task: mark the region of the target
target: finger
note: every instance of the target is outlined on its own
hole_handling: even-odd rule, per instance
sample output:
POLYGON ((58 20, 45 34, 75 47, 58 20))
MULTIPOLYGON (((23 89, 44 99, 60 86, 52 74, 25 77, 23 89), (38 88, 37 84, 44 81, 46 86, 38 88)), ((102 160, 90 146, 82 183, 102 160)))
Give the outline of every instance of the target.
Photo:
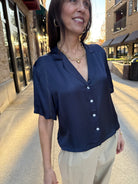
POLYGON ((118 154, 120 151, 120 142, 118 142, 117 145, 116 153, 118 154))
POLYGON ((123 143, 122 141, 120 150, 123 151, 124 149, 124 141, 123 143))

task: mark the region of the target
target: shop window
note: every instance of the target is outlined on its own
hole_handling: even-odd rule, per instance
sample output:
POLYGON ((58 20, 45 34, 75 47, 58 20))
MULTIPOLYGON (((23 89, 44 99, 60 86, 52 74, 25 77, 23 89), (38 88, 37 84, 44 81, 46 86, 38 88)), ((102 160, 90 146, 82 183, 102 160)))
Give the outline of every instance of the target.
POLYGON ((31 66, 29 54, 28 40, 27 27, 26 18, 22 12, 20 10, 19 15, 20 22, 21 34, 21 38, 22 50, 23 54, 24 64, 26 75, 27 81, 30 81, 31 79, 31 66))
POLYGON ((117 4, 122 0, 115 0, 115 4, 117 4))
POLYGON ((127 56, 128 52, 128 49, 126 45, 121 45, 123 46, 118 46, 117 49, 117 58, 118 58, 122 57, 127 56))
POLYGON ((23 61, 21 55, 21 50, 20 45, 19 34, 17 24, 16 20, 17 21, 15 10, 15 4, 13 4, 10 0, 9 2, 9 10, 10 18, 9 16, 10 20, 9 19, 10 23, 11 35, 11 39, 13 46, 13 50, 15 58, 15 62, 17 67, 17 71, 15 71, 17 74, 19 81, 20 88, 23 88, 25 85, 24 70, 23 61))
MULTIPOLYGON (((2 24, 3 31, 4 37, 4 43, 6 48, 8 59, 10 72, 13 72, 13 67, 12 66, 11 59, 9 51, 9 45, 7 36, 6 25, 6 21, 4 15, 3 9, 1 1, 0 2, 0 12, 2 24)), ((12 78, 12 75, 11 76, 12 78)))
POLYGON ((128 14, 129 16, 132 15, 133 9, 133 0, 129 0, 129 5, 128 14))
POLYGON ((122 30, 126 27, 126 22, 127 8, 127 4, 126 3, 118 9, 115 13, 115 19, 114 28, 114 32, 122 30))
POLYGON ((138 54, 138 43, 137 43, 135 44, 134 45, 134 55, 138 54))
POLYGON ((134 12, 136 12, 137 11, 138 13, 138 0, 134 0, 134 12))
POLYGON ((114 56, 114 47, 109 47, 108 52, 108 58, 113 58, 114 56))
POLYGON ((3 11, 2 2, 0 0, 0 10, 1 20, 4 20, 4 15, 3 11))
POLYGON ((15 16, 16 18, 15 13, 15 8, 14 4, 10 1, 9 2, 9 8, 10 6, 9 10, 10 16, 10 20, 12 25, 16 26, 16 20, 15 16))
POLYGON ((23 32, 27 33, 26 20, 25 16, 20 12, 19 13, 20 23, 20 27, 23 32))

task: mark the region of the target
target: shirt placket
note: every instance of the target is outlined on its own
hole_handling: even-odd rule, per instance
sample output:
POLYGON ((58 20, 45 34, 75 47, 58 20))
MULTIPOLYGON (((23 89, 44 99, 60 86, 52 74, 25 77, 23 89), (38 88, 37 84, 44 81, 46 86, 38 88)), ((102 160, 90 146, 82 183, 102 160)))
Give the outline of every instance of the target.
POLYGON ((93 87, 92 86, 88 84, 86 87, 87 92, 88 96, 88 101, 90 109, 90 114, 92 121, 93 124, 94 122, 95 126, 95 131, 98 133, 100 133, 100 127, 98 121, 98 115, 96 107, 96 102, 94 96, 93 87))

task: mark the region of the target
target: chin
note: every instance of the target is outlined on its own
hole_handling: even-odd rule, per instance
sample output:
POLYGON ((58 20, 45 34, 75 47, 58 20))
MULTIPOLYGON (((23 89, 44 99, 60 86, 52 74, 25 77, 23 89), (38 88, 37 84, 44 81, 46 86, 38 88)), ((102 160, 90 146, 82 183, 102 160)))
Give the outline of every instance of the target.
POLYGON ((69 34, 69 32, 74 35, 79 36, 83 33, 84 29, 80 28, 82 29, 71 29, 69 30, 68 28, 67 34, 69 34))
POLYGON ((81 30, 78 30, 74 31, 74 35, 75 33, 80 36, 83 32, 82 28, 81 30))

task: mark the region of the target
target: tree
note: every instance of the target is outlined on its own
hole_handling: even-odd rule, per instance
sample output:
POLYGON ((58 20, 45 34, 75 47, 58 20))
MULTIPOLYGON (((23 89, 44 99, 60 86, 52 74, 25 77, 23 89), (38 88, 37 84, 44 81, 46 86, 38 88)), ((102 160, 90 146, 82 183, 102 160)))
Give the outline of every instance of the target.
POLYGON ((100 37, 97 41, 97 44, 102 45, 105 41, 105 20, 101 26, 100 37))

